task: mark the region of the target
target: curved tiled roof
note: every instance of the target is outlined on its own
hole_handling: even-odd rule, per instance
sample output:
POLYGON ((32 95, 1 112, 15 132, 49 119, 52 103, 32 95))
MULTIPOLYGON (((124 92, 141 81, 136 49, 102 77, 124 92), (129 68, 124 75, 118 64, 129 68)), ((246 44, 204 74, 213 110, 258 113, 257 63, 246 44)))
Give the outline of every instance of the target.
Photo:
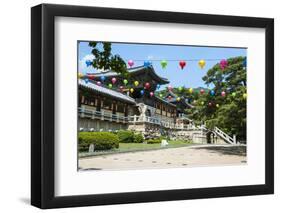
POLYGON ((80 86, 91 89, 92 90, 98 93, 104 94, 112 97, 118 99, 122 100, 129 103, 134 104, 136 103, 134 99, 128 96, 114 90, 109 89, 102 86, 99 86, 91 82, 87 82, 87 84, 84 80, 80 79, 78 81, 79 86, 80 86))
MULTIPOLYGON (((156 79, 163 84, 168 84, 169 82, 169 80, 158 75, 155 71, 152 65, 147 67, 143 66, 138 66, 140 67, 129 68, 127 71, 130 73, 134 73, 134 74, 138 73, 145 72, 149 71, 149 75, 150 74, 156 79)), ((93 75, 98 78, 102 76, 108 77, 119 76, 119 74, 113 71, 103 71, 105 72, 93 73, 88 73, 86 74, 93 75)))

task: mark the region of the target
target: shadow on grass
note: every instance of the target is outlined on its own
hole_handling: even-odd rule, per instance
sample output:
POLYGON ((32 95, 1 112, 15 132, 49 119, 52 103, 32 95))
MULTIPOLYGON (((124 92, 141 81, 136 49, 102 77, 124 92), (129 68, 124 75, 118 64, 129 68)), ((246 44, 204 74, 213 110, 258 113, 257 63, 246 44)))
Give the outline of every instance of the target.
POLYGON ((210 147, 198 147, 194 149, 199 149, 211 151, 211 153, 217 153, 225 155, 231 155, 246 156, 246 146, 227 146, 225 147, 221 146, 215 147, 217 146, 214 146, 210 147))

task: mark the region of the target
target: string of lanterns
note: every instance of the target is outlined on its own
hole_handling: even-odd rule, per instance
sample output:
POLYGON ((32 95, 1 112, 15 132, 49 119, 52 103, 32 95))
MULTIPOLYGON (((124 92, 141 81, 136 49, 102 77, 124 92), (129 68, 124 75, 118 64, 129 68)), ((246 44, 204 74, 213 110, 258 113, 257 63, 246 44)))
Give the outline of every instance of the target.
MULTIPOLYGON (((206 65, 206 61, 219 61, 219 66, 222 71, 224 71, 228 66, 228 61, 224 59, 220 60, 221 59, 205 59, 207 60, 201 59, 200 60, 194 59, 190 59, 188 60, 179 60, 179 64, 179 66, 182 70, 188 65, 187 61, 198 61, 198 65, 200 69, 204 69, 206 65)), ((178 60, 153 60, 149 61, 144 61, 143 64, 144 67, 148 67, 152 65, 152 61, 160 61, 160 66, 161 64, 162 69, 166 69, 168 65, 168 61, 178 61, 178 60)), ((90 81, 88 80, 94 80, 95 76, 94 75, 89 73, 85 76, 80 72, 78 74, 79 79, 84 79, 84 80, 86 84, 90 81)), ((145 82, 147 83, 144 83, 144 89, 140 90, 140 94, 144 96, 145 90, 149 90, 151 86, 149 82, 145 82)), ((124 86, 120 86, 119 85, 119 90, 122 92, 126 89, 123 87, 128 85, 128 83, 129 83, 127 79, 123 79, 123 82, 124 86)), ((114 84, 118 81, 117 80, 114 76, 112 79, 111 77, 111 81, 112 82, 107 85, 108 88, 112 89, 114 84)), ((104 83, 106 79, 106 76, 101 76, 100 79, 102 81, 98 81, 95 83, 99 86, 101 86, 103 81, 104 83)), ((135 62, 131 59, 127 61, 128 67, 132 68, 135 64, 135 62)), ((215 104, 211 102, 210 101, 207 105, 210 107, 214 106, 219 107, 219 104, 215 104)), ((247 63, 246 58, 244 59, 242 63, 243 65, 243 69, 245 69, 247 65, 247 63)), ((92 65, 92 61, 88 60, 85 62, 87 67, 92 65)), ((133 84, 136 88, 137 87, 139 86, 139 82, 134 80, 133 84)), ((215 97, 215 92, 214 90, 210 90, 209 94, 213 97, 214 95, 215 97)), ((131 92, 129 93, 134 93, 135 89, 130 87, 127 91, 131 92)), ((226 92, 222 91, 220 95, 223 97, 226 97, 226 92)), ((189 88, 188 91, 191 95, 193 92, 193 88, 189 88)), ((170 91, 174 88, 170 85, 166 88, 170 91)), ((202 89, 198 92, 202 95, 206 92, 202 89)), ((150 97, 154 97, 154 92, 150 91, 152 92, 149 92, 150 97)), ((243 99, 247 99, 247 95, 245 92, 243 95, 243 99)), ((182 91, 183 87, 179 86, 177 90, 182 91)), ((236 94, 234 91, 231 95, 235 98, 236 94)), ((180 97, 176 97, 177 102, 178 101, 182 100, 181 99, 180 97)), ((163 99, 163 96, 160 92, 159 97, 163 99)), ((157 85, 156 88, 159 89, 161 85, 157 85)), ((205 104, 203 101, 199 104, 203 105, 205 104)), ((173 97, 169 96, 166 98, 170 99, 173 97)), ((135 60, 135 61, 139 61, 140 60, 135 60)))
MULTIPOLYGON (((166 69, 168 65, 168 61, 179 61, 178 64, 179 66, 182 70, 189 64, 186 62, 191 61, 198 61, 198 67, 199 65, 200 69, 204 69, 206 65, 206 61, 219 61, 219 65, 221 70, 225 70, 227 68, 228 64, 227 60, 225 59, 195 59, 177 60, 157 60, 153 59, 155 60, 145 61, 143 62, 143 66, 146 67, 148 67, 152 65, 152 61, 159 61, 162 68, 162 69, 166 69)), ((141 60, 133 60, 131 59, 127 61, 128 67, 131 68, 135 65, 135 62, 133 61, 143 61, 141 60)), ((92 65, 92 61, 90 60, 88 60, 85 62, 87 67, 91 66, 92 65)), ((243 62, 243 67, 245 68, 247 65, 246 58, 243 62)))

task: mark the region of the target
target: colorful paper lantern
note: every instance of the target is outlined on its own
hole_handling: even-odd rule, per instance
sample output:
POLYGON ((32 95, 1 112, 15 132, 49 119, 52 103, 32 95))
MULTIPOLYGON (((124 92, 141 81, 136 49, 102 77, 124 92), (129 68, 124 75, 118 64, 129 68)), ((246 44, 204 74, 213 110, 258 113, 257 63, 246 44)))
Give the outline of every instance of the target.
POLYGON ((189 88, 189 90, 188 90, 190 94, 193 93, 193 88, 189 88))
POLYGON ((157 84, 156 88, 159 90, 161 86, 160 84, 157 84))
POLYGON ((245 92, 243 95, 243 99, 247 99, 247 94, 245 92))
POLYGON ((214 96, 215 95, 215 91, 213 90, 211 90, 210 93, 211 96, 214 96))
POLYGON ((85 83, 88 84, 89 80, 90 79, 85 78, 87 79, 84 79, 85 83))
POLYGON ((178 90, 181 92, 183 89, 183 87, 181 86, 177 88, 179 89, 178 90))
POLYGON ((220 64, 220 69, 223 70, 227 67, 228 64, 227 60, 223 59, 221 60, 219 66, 220 64))
POLYGON ((141 90, 140 93, 142 95, 144 95, 144 90, 141 90))
POLYGON ((226 92, 224 91, 222 91, 221 94, 222 97, 225 97, 226 96, 226 92))
POLYGON ((104 75, 100 77, 100 80, 105 81, 106 77, 104 75))
POLYGON ((110 82, 108 85, 109 88, 112 88, 113 86, 110 82))
POLYGON ((184 69, 185 65, 186 67, 186 62, 185 61, 181 61, 180 60, 179 65, 181 68, 182 69, 184 69))
POLYGON ((116 83, 117 79, 115 77, 111 79, 111 81, 114 85, 116 83))
POLYGON ((209 101, 208 106, 211 107, 212 105, 211 101, 210 103, 209 101))
POLYGON ((138 81, 135 81, 134 84, 136 87, 140 84, 139 83, 138 81))
POLYGON ((83 73, 79 72, 78 75, 78 76, 79 79, 83 78, 84 74, 83 76, 83 73))
POLYGON ((180 101, 181 100, 180 97, 176 97, 178 98, 175 100, 180 101))
POLYGON ((89 78, 87 79, 94 80, 95 76, 93 75, 88 75, 87 77, 89 78))
POLYGON ((151 83, 147 82, 145 84, 145 89, 149 89, 150 88, 150 84, 151 83))
POLYGON ((146 67, 146 68, 150 66, 151 66, 151 62, 147 61, 144 61, 144 67, 146 67))
POLYGON ((162 60, 160 63, 163 69, 165 69, 168 63, 166 60, 162 60))
POLYGON ((126 79, 124 79, 123 82, 126 86, 128 84, 128 80, 126 79))
POLYGON ((204 101, 201 101, 201 105, 203 106, 204 105, 204 101))
POLYGON ((198 64, 201 69, 205 69, 204 68, 206 64, 205 60, 201 59, 198 63, 198 64))
POLYGON ((236 95, 236 93, 234 91, 231 95, 233 96, 231 97, 235 97, 236 95))
POLYGON ((128 63, 128 64, 130 68, 134 65, 134 61, 133 60, 129 60, 128 63))
POLYGON ((99 80, 97 83, 98 86, 101 86, 101 82, 99 80))
POLYGON ((169 95, 168 98, 170 101, 172 98, 172 96, 169 95))
POLYGON ((219 108, 219 104, 216 104, 216 107, 219 108))
POLYGON ((200 94, 204 94, 205 92, 204 88, 203 90, 202 88, 200 91, 200 94))
POLYGON ((152 92, 150 92, 150 97, 153 97, 154 95, 154 93, 152 92))
POLYGON ((171 85, 167 85, 169 86, 167 87, 170 92, 172 89, 173 89, 171 85))
POLYGON ((87 67, 91 66, 92 62, 91 60, 86 60, 88 61, 85 61, 87 67))
POLYGON ((161 99, 163 96, 163 94, 160 93, 159 96, 161 99))
POLYGON ((134 91, 133 87, 132 89, 131 87, 130 92, 133 93, 134 91))
POLYGON ((124 88, 123 86, 120 86, 119 89, 122 93, 124 88))

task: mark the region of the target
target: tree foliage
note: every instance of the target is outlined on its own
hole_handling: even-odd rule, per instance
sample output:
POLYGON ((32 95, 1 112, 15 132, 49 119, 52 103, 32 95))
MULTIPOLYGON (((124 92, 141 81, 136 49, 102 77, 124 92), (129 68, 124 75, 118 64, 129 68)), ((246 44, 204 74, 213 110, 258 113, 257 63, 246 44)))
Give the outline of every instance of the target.
POLYGON ((216 126, 231 135, 235 134, 239 140, 246 140, 246 98, 242 95, 246 93, 246 70, 243 66, 244 57, 237 57, 228 59, 228 66, 222 71, 218 63, 206 73, 203 79, 208 86, 212 86, 215 93, 213 97, 210 92, 200 95, 199 95, 194 108, 188 110, 195 122, 200 123, 204 122, 208 128, 213 128, 216 126), (220 93, 224 91, 226 94, 225 98, 220 93))
POLYGON ((122 75, 126 75, 127 73, 127 69, 125 61, 117 54, 116 55, 112 54, 111 42, 89 42, 89 46, 92 47, 92 53, 94 56, 94 58, 91 65, 95 68, 101 70, 111 70, 122 75))

